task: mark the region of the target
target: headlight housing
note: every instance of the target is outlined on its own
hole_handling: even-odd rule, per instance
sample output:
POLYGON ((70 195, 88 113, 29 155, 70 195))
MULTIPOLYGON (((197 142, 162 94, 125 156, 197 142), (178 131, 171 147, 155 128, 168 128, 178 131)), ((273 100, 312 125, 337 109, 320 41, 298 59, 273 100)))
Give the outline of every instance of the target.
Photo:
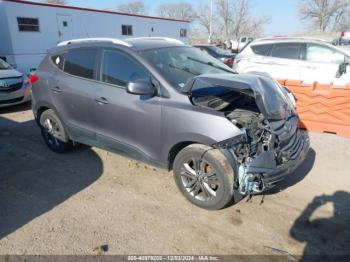
POLYGON ((288 101, 289 101, 291 106, 293 106, 293 109, 296 109, 296 100, 294 95, 287 87, 283 86, 277 81, 275 79, 276 84, 280 87, 280 89, 284 95, 287 100, 288 101))

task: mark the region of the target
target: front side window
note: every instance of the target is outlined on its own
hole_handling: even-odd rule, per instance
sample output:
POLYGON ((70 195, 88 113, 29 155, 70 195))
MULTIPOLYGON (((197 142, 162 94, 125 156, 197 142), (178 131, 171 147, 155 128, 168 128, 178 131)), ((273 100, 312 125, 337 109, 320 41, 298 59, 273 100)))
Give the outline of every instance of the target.
POLYGON ((103 54, 103 58, 101 67, 100 80, 103 82, 119 86, 126 87, 129 82, 133 82, 139 80, 145 80, 150 78, 150 76, 141 65, 128 55, 120 51, 114 50, 104 50, 103 54))
POLYGON ((306 56, 306 60, 310 62, 321 63, 327 63, 340 64, 345 61, 344 60, 344 55, 341 53, 332 48, 316 44, 308 44, 307 49, 306 56))
POLYGON ((280 44, 275 44, 272 50, 271 56, 278 58, 290 59, 294 59, 296 60, 300 59, 300 57, 301 49, 302 45, 298 43, 278 43, 280 44))
POLYGON ((132 25, 122 25, 122 35, 126 35, 131 36, 133 35, 133 30, 132 25))
POLYGON ((17 17, 17 19, 18 27, 19 31, 28 32, 39 32, 39 22, 38 18, 33 18, 17 17))
MULTIPOLYGON (((95 68, 96 62, 97 50, 93 48, 85 48, 83 49, 75 49, 69 50, 67 54, 65 56, 65 60, 64 71, 70 74, 81 77, 89 79, 94 79, 95 68)), ((57 65, 61 62, 56 59, 57 60, 53 62, 59 63, 57 65)))

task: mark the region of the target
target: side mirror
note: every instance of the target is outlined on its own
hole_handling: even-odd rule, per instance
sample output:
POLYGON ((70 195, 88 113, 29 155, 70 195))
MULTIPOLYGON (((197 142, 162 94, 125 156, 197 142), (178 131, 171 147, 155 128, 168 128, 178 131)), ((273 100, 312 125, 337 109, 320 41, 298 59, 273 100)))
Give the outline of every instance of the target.
POLYGON ((133 94, 136 95, 149 96, 153 96, 156 94, 156 90, 155 88, 149 80, 140 80, 133 82, 129 82, 126 89, 127 93, 133 94))

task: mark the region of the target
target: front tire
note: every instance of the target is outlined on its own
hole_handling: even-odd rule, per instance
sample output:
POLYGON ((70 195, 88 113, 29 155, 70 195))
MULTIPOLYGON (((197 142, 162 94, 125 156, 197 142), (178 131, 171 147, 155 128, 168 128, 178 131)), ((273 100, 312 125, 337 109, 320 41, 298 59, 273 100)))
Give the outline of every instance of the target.
POLYGON ((58 153, 63 153, 67 151, 67 150, 71 148, 72 144, 69 140, 68 136, 61 121, 56 114, 52 109, 48 109, 41 114, 40 119, 40 123, 41 133, 46 144, 53 152, 58 153))
POLYGON ((194 144, 185 148, 179 152, 174 161, 174 167, 173 171, 176 184, 184 196, 192 203, 202 208, 212 210, 218 210, 225 207, 234 200, 234 171, 225 156, 217 149, 207 146, 199 144, 194 144))

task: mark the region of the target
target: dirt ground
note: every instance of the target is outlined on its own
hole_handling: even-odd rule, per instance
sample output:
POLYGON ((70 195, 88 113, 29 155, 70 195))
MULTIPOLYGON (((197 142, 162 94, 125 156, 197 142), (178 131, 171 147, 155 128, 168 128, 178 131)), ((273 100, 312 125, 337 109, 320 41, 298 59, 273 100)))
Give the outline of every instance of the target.
POLYGON ((108 254, 288 254, 296 255, 325 253, 330 254, 350 254, 350 174, 349 170, 350 156, 350 139, 327 134, 310 134, 312 147, 305 163, 279 186, 266 194, 264 200, 262 196, 254 196, 251 201, 243 200, 237 204, 221 211, 205 211, 188 203, 177 189, 170 173, 147 166, 99 149, 82 147, 67 154, 59 155, 50 152, 43 142, 28 105, 5 109, 0 109, 0 254, 96 254, 94 248, 101 245, 108 245, 108 254))

